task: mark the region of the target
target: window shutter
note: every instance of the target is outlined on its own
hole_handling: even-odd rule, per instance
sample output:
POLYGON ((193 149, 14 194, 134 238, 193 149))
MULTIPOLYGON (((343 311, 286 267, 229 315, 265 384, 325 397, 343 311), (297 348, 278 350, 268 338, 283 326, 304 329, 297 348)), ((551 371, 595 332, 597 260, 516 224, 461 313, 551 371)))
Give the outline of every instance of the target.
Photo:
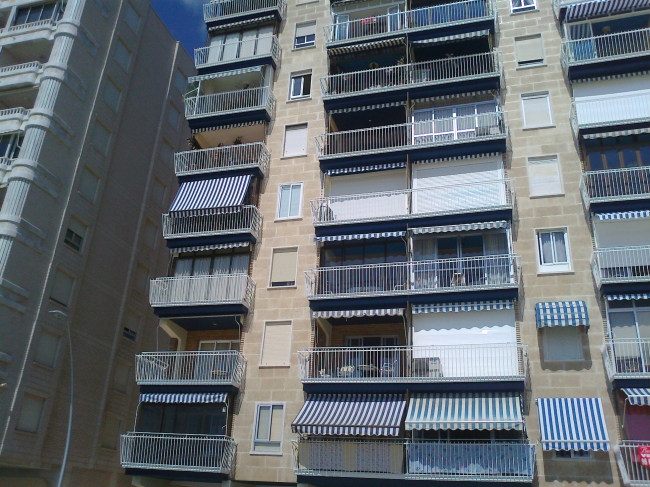
POLYGON ((121 40, 118 40, 117 44, 115 49, 114 58, 119 65, 127 72, 129 67, 131 57, 131 53, 129 50, 121 40))
POLYGON ((106 154, 108 150, 111 138, 111 134, 104 126, 96 122, 92 138, 92 143, 98 151, 103 154, 106 154))
POLYGON ((541 127, 548 126, 552 124, 549 101, 549 97, 547 94, 539 96, 529 97, 523 99, 524 115, 524 127, 527 128, 541 127))
POLYGON ((125 10, 124 18, 125 22, 134 33, 137 33, 139 27, 140 21, 140 15, 138 14, 130 3, 127 3, 125 10))
POLYGON ((57 271, 55 276, 51 295, 51 299, 65 306, 69 304, 74 283, 74 279, 70 276, 60 271, 57 271))
POLYGON ((541 36, 533 37, 515 40, 515 48, 517 61, 519 65, 524 65, 543 61, 543 53, 542 40, 541 36))
POLYGON ((538 196, 555 195, 562 194, 563 191, 559 165, 557 157, 552 159, 532 160, 528 160, 528 170, 530 193, 530 197, 538 196))
POLYGON ((306 155, 307 143, 307 133, 308 127, 306 123, 301 125, 291 126, 286 127, 285 138, 284 157, 289 157, 302 155, 306 155))
POLYGON ((86 234, 87 227, 75 218, 71 218, 69 222, 68 228, 78 235, 83 238, 85 238, 86 234))
POLYGON ((35 361, 40 364, 50 367, 54 367, 56 360, 59 346, 60 336, 43 330, 40 337, 35 357, 35 361))
POLYGON ((266 323, 265 328, 261 354, 260 366, 288 366, 290 363, 291 323, 266 323))
POLYGON ((119 392, 126 393, 130 377, 130 373, 131 367, 125 364, 118 363, 115 368, 113 380, 113 389, 119 392))
POLYGON ((311 23, 300 24, 296 26, 296 32, 295 37, 301 37, 311 35, 315 35, 316 31, 316 22, 309 22, 311 23))
POLYGON ((297 249, 280 249, 273 252, 271 276, 271 286, 294 285, 295 283, 296 269, 297 249))
POLYGON ((574 361, 583 359, 582 346, 580 336, 581 330, 577 327, 554 327, 544 329, 545 338, 544 343, 545 347, 544 356, 547 361, 574 361))
POLYGON ((119 434, 121 425, 121 421, 117 418, 112 416, 106 416, 105 419, 101 437, 101 446, 108 449, 115 450, 117 447, 119 434))
POLYGON ((88 169, 84 168, 80 180, 79 192, 90 201, 93 202, 95 201, 97 190, 99 183, 99 178, 89 171, 88 169))
POLYGON ((37 433, 45 400, 44 398, 30 394, 25 394, 19 416, 17 427, 18 430, 33 433, 37 433))

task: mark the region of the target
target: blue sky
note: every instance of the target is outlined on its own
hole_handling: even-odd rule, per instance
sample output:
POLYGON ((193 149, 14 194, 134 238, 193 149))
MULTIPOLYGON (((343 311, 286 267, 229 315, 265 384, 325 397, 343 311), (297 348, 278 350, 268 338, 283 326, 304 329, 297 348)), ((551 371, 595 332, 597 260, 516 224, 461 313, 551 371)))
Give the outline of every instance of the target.
POLYGON ((151 0, 151 5, 158 14, 174 36, 193 57, 193 52, 195 48, 204 46, 207 34, 207 32, 202 13, 203 9, 203 5, 208 0, 151 0))

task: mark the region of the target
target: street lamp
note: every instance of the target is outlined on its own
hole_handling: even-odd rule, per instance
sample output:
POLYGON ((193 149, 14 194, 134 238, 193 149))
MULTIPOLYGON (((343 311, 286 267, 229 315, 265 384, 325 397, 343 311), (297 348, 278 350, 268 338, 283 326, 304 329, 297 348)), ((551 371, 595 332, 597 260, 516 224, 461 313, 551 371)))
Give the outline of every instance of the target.
POLYGON ((68 315, 64 312, 59 310, 52 310, 48 312, 53 315, 58 320, 67 324, 68 345, 70 358, 70 394, 69 415, 67 435, 62 463, 57 484, 57 487, 62 487, 65 471, 70 445, 72 428, 73 408, 74 382, 74 375, 73 356, 71 334, 71 329, 68 315))

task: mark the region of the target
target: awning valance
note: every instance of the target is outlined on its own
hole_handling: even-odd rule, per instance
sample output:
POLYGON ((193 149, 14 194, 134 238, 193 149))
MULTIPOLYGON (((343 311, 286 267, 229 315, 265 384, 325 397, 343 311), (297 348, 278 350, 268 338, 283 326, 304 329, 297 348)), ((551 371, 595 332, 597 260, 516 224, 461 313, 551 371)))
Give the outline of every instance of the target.
POLYGON ((334 176, 338 175, 359 173, 368 172, 376 172, 380 171, 397 169, 401 169, 406 167, 406 162, 400 162, 396 163, 390 163, 367 166, 354 167, 350 167, 335 169, 326 170, 325 174, 329 176, 334 176))
POLYGON ((632 405, 641 406, 650 406, 650 388, 623 388, 622 391, 626 394, 628 402, 632 405))
POLYGON ((252 176, 247 174, 233 177, 193 181, 181 183, 180 187, 169 210, 171 212, 184 212, 195 214, 211 213, 221 209, 241 206, 244 201, 252 176))
POLYGON ((496 221, 492 222, 488 222, 464 224, 427 227, 416 228, 410 229, 413 235, 438 233, 472 231, 481 230, 501 229, 509 227, 509 222, 505 221, 496 221))
POLYGON ((599 221, 612 220, 637 219, 650 218, 650 210, 642 210, 638 211, 619 212, 605 213, 595 213, 594 215, 599 221))
POLYGON ((321 435, 350 435, 373 436, 398 436, 400 431, 400 425, 406 404, 405 396, 400 394, 314 394, 308 396, 300 412, 292 424, 292 431, 295 433, 321 435))
POLYGON ((602 405, 601 398, 537 398, 537 404, 540 430, 540 439, 543 450, 581 450, 585 451, 596 450, 609 451, 609 440, 602 405))
POLYGON ((497 152, 493 152, 491 153, 487 153, 467 155, 462 155, 450 157, 430 159, 414 160, 413 163, 414 164, 435 163, 444 162, 459 160, 463 160, 478 159, 492 157, 500 156, 502 154, 497 152))
POLYGON ((613 301, 634 300, 641 300, 650 299, 650 293, 640 293, 638 294, 629 294, 607 295, 606 298, 609 301, 613 301))
POLYGON ((484 30, 476 31, 457 34, 445 36, 426 39, 418 40, 413 40, 412 43, 417 44, 442 43, 479 37, 484 37, 490 35, 490 30, 486 29, 484 30))
POLYGON ((261 17, 257 17, 250 19, 229 23, 211 27, 207 29, 211 33, 221 30, 225 28, 230 29, 237 27, 242 26, 253 24, 258 24, 272 20, 276 20, 276 18, 273 14, 261 17))
POLYGON ((197 76, 193 76, 188 78, 188 83, 203 81, 207 80, 220 78, 245 74, 253 72, 262 72, 262 66, 252 66, 254 67, 249 67, 227 71, 225 71, 203 75, 197 76))
POLYGON ((449 312, 477 311, 514 309, 514 301, 510 300, 495 300, 493 301, 463 302, 453 303, 441 303, 431 304, 413 305, 412 310, 413 314, 449 312))
POLYGON ((389 102, 377 104, 369 105, 354 107, 349 107, 338 109, 333 109, 328 112, 333 115, 337 114, 357 112, 361 111, 374 110, 399 106, 406 106, 407 103, 404 101, 396 101, 394 102, 389 102))
POLYGON ((345 241, 352 240, 356 240, 375 239, 380 238, 403 237, 406 235, 406 231, 398 231, 394 232, 383 232, 363 234, 340 235, 334 236, 315 237, 313 241, 317 242, 345 241))
POLYGON ((142 393, 140 396, 140 402, 157 403, 226 403, 228 398, 228 393, 142 393))
POLYGON ((169 249, 171 254, 179 253, 196 252, 200 251, 215 250, 227 249, 245 247, 249 246, 251 242, 229 242, 231 243, 226 243, 206 245, 191 246, 187 247, 171 248, 169 249))
POLYGON ((650 0, 596 0, 566 5, 565 21, 570 21, 604 15, 613 12, 620 13, 629 10, 641 8, 647 8, 650 4, 650 0))
POLYGON ((347 46, 329 48, 330 54, 337 55, 375 49, 390 47, 400 45, 400 44, 405 45, 406 41, 405 36, 392 39, 375 41, 366 43, 358 43, 347 46))
POLYGON ((406 430, 520 430, 524 429, 520 395, 516 393, 489 393, 441 393, 437 394, 429 393, 415 394, 410 401, 405 424, 406 430))
POLYGON ((589 327, 589 320, 587 306, 585 301, 563 301, 561 302, 545 302, 537 303, 535 307, 537 328, 548 327, 582 326, 589 327))
POLYGON ((376 309, 354 310, 319 311, 312 311, 312 318, 325 318, 323 319, 336 318, 369 317, 380 316, 403 316, 405 309, 403 308, 392 308, 388 309, 376 309))
POLYGON ((224 125, 216 124, 214 126, 200 127, 201 128, 192 129, 192 136, 198 133, 215 131, 216 130, 224 130, 234 128, 238 128, 263 124, 267 123, 263 120, 255 120, 255 121, 227 124, 224 125))
POLYGON ((587 139, 591 139, 606 138, 623 136, 643 134, 646 133, 650 133, 650 127, 646 128, 640 128, 624 130, 597 133, 585 134, 584 133, 583 138, 587 139))
POLYGON ((479 90, 477 91, 440 95, 419 98, 411 100, 412 104, 416 104, 430 102, 436 102, 446 100, 461 98, 471 98, 486 95, 491 95, 496 96, 496 90, 479 90))

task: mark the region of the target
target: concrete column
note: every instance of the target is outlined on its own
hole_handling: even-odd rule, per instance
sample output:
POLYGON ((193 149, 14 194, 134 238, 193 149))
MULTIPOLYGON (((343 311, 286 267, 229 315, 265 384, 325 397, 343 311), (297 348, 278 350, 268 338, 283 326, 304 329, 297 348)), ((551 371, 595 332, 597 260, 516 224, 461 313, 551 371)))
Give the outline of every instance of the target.
POLYGON ((159 325, 170 337, 178 340, 178 346, 177 351, 183 351, 186 349, 187 335, 187 331, 172 321, 167 319, 161 319, 159 325))

